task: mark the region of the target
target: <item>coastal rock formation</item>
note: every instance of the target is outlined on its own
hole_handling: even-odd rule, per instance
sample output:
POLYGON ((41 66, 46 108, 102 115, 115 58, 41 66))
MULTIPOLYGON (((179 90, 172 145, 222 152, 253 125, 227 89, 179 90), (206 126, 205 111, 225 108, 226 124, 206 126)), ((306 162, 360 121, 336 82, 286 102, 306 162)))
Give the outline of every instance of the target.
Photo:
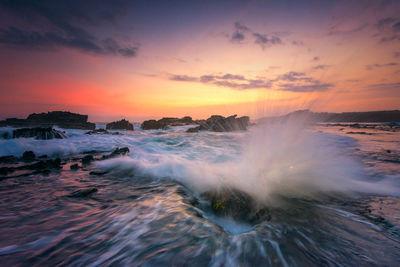
POLYGON ((191 117, 184 117, 180 119, 176 118, 164 118, 157 121, 153 120, 144 121, 141 126, 142 130, 157 129, 165 129, 169 126, 178 126, 194 124, 201 125, 196 127, 188 129, 186 132, 197 132, 200 130, 206 130, 218 132, 226 132, 231 131, 246 130, 249 125, 250 118, 247 115, 236 119, 237 115, 233 115, 228 117, 224 117, 219 115, 214 115, 206 120, 199 120, 193 121, 191 117))
POLYGON ((271 219, 268 208, 258 203, 248 194, 242 191, 232 188, 227 187, 216 191, 210 191, 204 192, 201 196, 206 199, 210 201, 211 206, 211 210, 218 216, 223 217, 230 217, 236 220, 241 221, 252 223, 258 223, 262 221, 271 219))
POLYGON ((180 118, 163 118, 157 121, 155 120, 148 120, 143 122, 141 126, 142 130, 159 129, 164 129, 168 127, 169 126, 179 126, 192 124, 196 124, 191 117, 187 116, 186 117, 180 118))
POLYGON ((214 115, 212 116, 206 120, 202 120, 196 121, 200 126, 200 130, 208 130, 218 132, 225 132, 243 130, 247 130, 248 125, 250 120, 248 116, 244 116, 236 119, 237 115, 233 115, 225 118, 225 117, 218 115, 214 115))
POLYGON ((12 138, 30 138, 34 137, 36 139, 40 140, 59 139, 63 139, 67 137, 66 134, 60 131, 51 128, 51 127, 47 128, 43 128, 38 127, 34 128, 25 128, 17 129, 13 131, 12 138))
POLYGON ((59 111, 52 111, 54 112, 42 113, 38 114, 34 113, 29 115, 26 119, 9 118, 3 121, 0 121, 0 126, 25 127, 52 127, 56 125, 62 128, 69 129, 78 129, 95 130, 95 124, 93 123, 87 122, 88 116, 69 112, 59 111))
POLYGON ((124 119, 122 119, 122 120, 109 123, 106 125, 106 129, 109 130, 134 130, 133 124, 132 124, 128 121, 124 119))

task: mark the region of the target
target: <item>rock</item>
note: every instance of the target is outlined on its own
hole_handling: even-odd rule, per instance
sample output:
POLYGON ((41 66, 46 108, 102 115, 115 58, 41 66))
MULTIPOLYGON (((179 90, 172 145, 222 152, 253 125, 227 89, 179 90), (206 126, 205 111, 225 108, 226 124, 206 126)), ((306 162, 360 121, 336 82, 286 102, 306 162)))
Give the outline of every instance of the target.
POLYGON ((40 156, 37 158, 42 159, 47 158, 47 155, 45 154, 40 156))
POLYGON ((18 158, 14 156, 10 155, 6 156, 4 156, 0 157, 0 163, 5 163, 7 164, 14 163, 18 162, 18 158))
POLYGON ((84 189, 78 190, 67 196, 74 198, 79 198, 86 197, 98 191, 97 188, 86 188, 88 189, 84 189))
POLYGON ((124 119, 119 121, 109 123, 106 125, 106 129, 109 130, 134 130, 133 124, 132 124, 128 121, 124 119))
POLYGON ((79 169, 79 165, 77 164, 72 164, 70 167, 71 170, 75 170, 79 169))
POLYGON ((51 128, 51 127, 47 128, 43 128, 37 127, 35 128, 23 128, 14 130, 13 133, 12 138, 29 138, 33 137, 36 139, 41 140, 58 139, 62 139, 68 137, 62 132, 51 128))
POLYGON ((162 123, 155 120, 146 120, 148 121, 144 121, 141 125, 141 127, 143 130, 158 129, 165 129, 166 127, 166 125, 162 123))
POLYGON ((209 191, 200 195, 205 198, 211 202, 211 209, 217 216, 226 217, 231 217, 236 220, 241 221, 252 223, 258 223, 264 220, 270 220, 271 218, 268 208, 262 205, 256 201, 248 194, 242 191, 232 188, 224 188, 217 191, 209 191))
POLYGON ((202 126, 196 126, 198 127, 190 128, 187 130, 185 131, 188 133, 194 133, 199 132, 199 131, 201 127, 202 126))
POLYGON ((35 160, 36 156, 33 151, 25 151, 22 156, 22 160, 26 162, 32 161, 35 160))
POLYGON ((109 173, 106 171, 92 171, 88 174, 91 175, 99 176, 109 173))
POLYGON ((121 133, 117 132, 110 132, 104 129, 97 129, 93 130, 85 133, 89 135, 96 134, 103 134, 118 135, 121 133))
POLYGON ((10 139, 11 137, 10 133, 8 132, 4 132, 1 134, 1 138, 4 139, 10 139))
POLYGON ((187 116, 186 117, 180 118, 163 118, 157 121, 155 120, 148 120, 143 122, 141 126, 142 130, 159 129, 164 129, 169 126, 180 126, 184 125, 195 124, 191 117, 187 116))
POLYGON ((250 121, 248 116, 244 116, 236 119, 237 115, 233 115, 226 118, 222 116, 218 115, 214 115, 209 118, 206 120, 195 121, 200 125, 200 130, 208 130, 218 132, 226 132, 233 131, 246 130, 249 125, 249 121, 250 121))
POLYGON ((128 147, 124 147, 122 148, 118 148, 113 151, 110 156, 114 157, 113 156, 125 155, 130 152, 129 148, 128 147))
POLYGON ((42 113, 38 114, 34 113, 29 115, 27 119, 23 119, 9 118, 4 121, 0 121, 0 125, 6 126, 6 125, 14 127, 34 127, 32 126, 41 127, 52 127, 56 125, 62 128, 71 129, 81 129, 92 130, 96 128, 94 123, 87 122, 88 116, 69 112, 59 111, 52 111, 54 112, 42 113))
POLYGON ((104 155, 102 156, 102 160, 103 160, 116 157, 119 156, 123 156, 129 153, 130 151, 128 147, 125 147, 121 148, 116 148, 112 153, 108 155, 104 155))
POLYGON ((87 155, 83 157, 82 160, 82 165, 89 165, 94 159, 95 158, 91 155, 87 155))

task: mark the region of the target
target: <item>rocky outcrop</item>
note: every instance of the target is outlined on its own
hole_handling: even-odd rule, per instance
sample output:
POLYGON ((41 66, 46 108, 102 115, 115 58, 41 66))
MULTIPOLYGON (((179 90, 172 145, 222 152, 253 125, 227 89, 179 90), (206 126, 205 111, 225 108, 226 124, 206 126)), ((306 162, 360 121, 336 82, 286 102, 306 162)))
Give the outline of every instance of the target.
POLYGON ((95 130, 95 124, 93 123, 87 122, 89 116, 69 112, 59 111, 52 111, 54 112, 43 113, 35 114, 37 113, 30 114, 26 119, 22 119, 10 118, 0 122, 0 126, 25 127, 52 127, 56 125, 62 128, 69 129, 78 129, 95 130))
POLYGON ((25 128, 17 129, 13 131, 12 138, 32 138, 32 137, 38 140, 60 139, 63 139, 67 137, 65 133, 51 128, 51 127, 47 128, 43 128, 38 127, 34 128, 25 128))
POLYGON ((195 123, 191 117, 187 116, 186 117, 180 118, 163 118, 157 121, 155 120, 148 120, 143 122, 141 126, 142 130, 159 129, 165 129, 169 126, 180 126, 184 125, 195 124, 195 123))
POLYGON ((268 208, 262 205, 256 201, 248 194, 242 191, 232 188, 225 187, 219 190, 204 192, 201 196, 209 201, 211 210, 218 216, 223 217, 230 217, 236 220, 251 223, 258 223, 265 220, 270 220, 271 218, 268 208))
POLYGON ((232 131, 247 130, 248 125, 250 120, 248 116, 244 116, 236 119, 237 115, 233 115, 225 118, 225 117, 218 115, 214 115, 209 118, 206 120, 195 121, 200 125, 200 130, 208 130, 218 132, 228 132, 232 131))
POLYGON ((133 124, 128 121, 124 119, 122 119, 122 120, 109 123, 106 125, 106 129, 109 130, 134 130, 133 124))
POLYGON ((197 132, 200 130, 206 130, 218 132, 225 132, 242 130, 246 130, 249 125, 250 118, 247 115, 236 119, 237 115, 233 115, 228 117, 224 117, 219 115, 214 115, 206 120, 199 120, 193 121, 191 117, 184 117, 180 119, 176 118, 164 118, 157 121, 153 120, 144 121, 140 127, 145 130, 154 129, 165 129, 169 126, 178 126, 194 124, 200 125, 201 126, 191 128, 186 131, 190 133, 197 132))

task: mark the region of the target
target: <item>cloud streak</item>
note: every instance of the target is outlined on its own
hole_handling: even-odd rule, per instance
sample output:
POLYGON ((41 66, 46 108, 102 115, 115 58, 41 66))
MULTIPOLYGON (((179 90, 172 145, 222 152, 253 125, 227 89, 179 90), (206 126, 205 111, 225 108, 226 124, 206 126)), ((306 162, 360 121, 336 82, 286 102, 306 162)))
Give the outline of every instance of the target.
POLYGON ((263 89, 269 89, 282 91, 299 92, 314 92, 318 91, 320 92, 329 90, 335 84, 327 83, 323 83, 320 81, 313 78, 309 77, 304 73, 300 72, 289 72, 277 76, 275 79, 268 79, 265 77, 258 77, 257 79, 253 79, 240 75, 231 74, 229 73, 221 75, 214 75, 210 74, 206 75, 202 75, 198 77, 185 75, 169 75, 169 80, 183 82, 196 82, 230 88, 236 90, 263 89))

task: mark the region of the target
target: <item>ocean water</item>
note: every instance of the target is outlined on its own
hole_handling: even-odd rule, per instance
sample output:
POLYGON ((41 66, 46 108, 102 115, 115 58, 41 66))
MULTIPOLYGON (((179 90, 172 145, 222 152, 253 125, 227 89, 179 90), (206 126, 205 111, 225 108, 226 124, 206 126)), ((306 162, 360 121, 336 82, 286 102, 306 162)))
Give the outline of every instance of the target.
MULTIPOLYGON (((9 155, 21 156, 24 151, 31 150, 38 156, 60 157, 66 163, 61 171, 53 171, 48 175, 34 175, 0 180, 0 266, 62 265, 79 266, 85 265, 198 266, 350 266, 358 265, 395 266, 400 262, 400 132, 376 127, 356 129, 350 125, 324 125, 304 127, 295 123, 275 126, 252 126, 247 132, 217 133, 210 132, 184 133, 189 126, 175 127, 165 130, 142 131, 135 124, 135 131, 122 131, 120 135, 86 135, 82 130, 65 130, 69 138, 57 140, 36 140, 29 138, 0 140, 0 156, 9 155), (271 220, 252 225, 217 216, 208 210, 192 204, 194 198, 202 202, 201 193, 227 186, 237 188, 249 194, 257 201, 270 208, 271 220), (96 162, 86 167, 75 171, 70 170, 71 159, 89 151, 109 153, 118 147, 129 147, 130 155, 96 162), (82 188, 97 188, 97 192, 85 198, 70 198, 70 194, 82 188), (90 171, 107 172, 103 175, 89 175, 90 171)), ((0 128, 0 132, 11 131, 11 128, 0 128)))

